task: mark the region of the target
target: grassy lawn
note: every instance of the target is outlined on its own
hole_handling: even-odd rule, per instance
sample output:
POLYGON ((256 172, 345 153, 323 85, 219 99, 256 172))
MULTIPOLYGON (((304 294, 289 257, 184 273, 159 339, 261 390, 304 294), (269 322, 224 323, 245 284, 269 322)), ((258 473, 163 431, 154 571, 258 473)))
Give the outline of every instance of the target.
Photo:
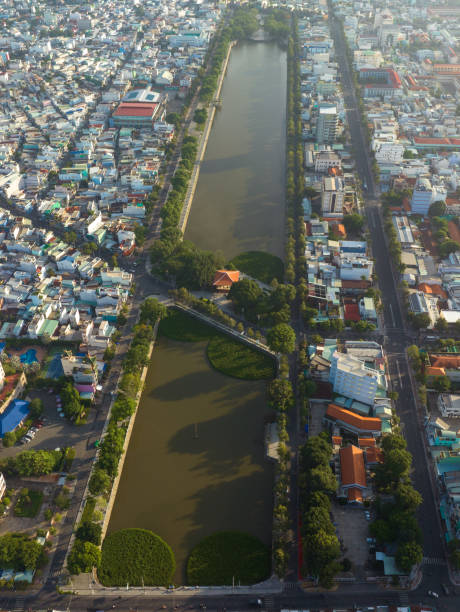
POLYGON ((102 547, 102 556, 98 576, 103 586, 124 586, 128 583, 133 586, 169 586, 173 577, 176 565, 174 555, 170 547, 161 538, 149 530, 131 528, 121 530, 110 534, 105 538, 102 547))
POLYGON ((211 366, 226 375, 241 379, 249 380, 272 379, 275 374, 275 364, 272 358, 251 348, 241 342, 235 340, 181 311, 170 309, 167 317, 161 320, 160 327, 160 334, 174 340, 191 342, 208 340, 207 355, 211 366))
POLYGON ((37 516, 43 500, 43 493, 40 491, 28 489, 22 489, 20 493, 14 509, 14 514, 17 516, 31 518, 37 516))
POLYGON ((257 351, 237 341, 222 335, 217 335, 210 339, 207 348, 207 354, 210 364, 217 370, 229 376, 237 378, 249 380, 272 379, 275 374, 275 367, 274 360, 267 355, 257 351))
POLYGON ((267 578, 270 573, 270 556, 269 549, 257 538, 246 533, 234 532, 219 532, 202 540, 193 550, 189 558, 187 566, 187 578, 189 584, 198 585, 231 585, 233 580, 244 585, 257 583, 267 578))
POLYGON ((268 284, 275 278, 282 283, 284 276, 284 265, 281 259, 278 257, 263 251, 247 251, 236 256, 231 262, 237 269, 256 279, 268 284))
POLYGON ((217 334, 213 328, 190 316, 182 312, 175 309, 169 309, 167 317, 161 320, 159 329, 160 334, 173 340, 193 342, 206 340, 211 338, 217 334))

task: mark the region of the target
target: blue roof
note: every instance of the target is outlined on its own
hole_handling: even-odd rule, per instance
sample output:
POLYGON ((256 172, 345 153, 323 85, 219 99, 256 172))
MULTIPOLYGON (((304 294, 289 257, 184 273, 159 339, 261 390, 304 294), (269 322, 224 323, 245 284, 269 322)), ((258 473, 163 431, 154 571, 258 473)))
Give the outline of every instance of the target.
POLYGON ((8 406, 5 411, 0 417, 0 437, 3 437, 5 433, 12 431, 22 422, 29 413, 30 402, 22 400, 14 399, 8 406))

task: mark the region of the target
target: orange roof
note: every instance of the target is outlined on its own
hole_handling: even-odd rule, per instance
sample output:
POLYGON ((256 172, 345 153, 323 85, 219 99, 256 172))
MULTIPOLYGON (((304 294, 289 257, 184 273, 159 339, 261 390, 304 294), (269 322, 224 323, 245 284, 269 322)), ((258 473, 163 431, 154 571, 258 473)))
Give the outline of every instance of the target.
POLYGON ((364 455, 363 450, 353 445, 349 445, 340 449, 341 477, 342 485, 355 485, 363 487, 366 487, 366 478, 364 462, 364 455))
POLYGON ((439 284, 432 284, 432 285, 425 283, 420 283, 418 286, 418 290, 422 291, 423 293, 435 295, 441 297, 445 299, 447 299, 447 294, 442 288, 439 284))
POLYGON ((361 448, 375 447, 376 443, 376 442, 375 438, 368 438, 358 437, 358 446, 361 448))
POLYGON ((347 493, 349 502, 362 502, 363 500, 361 490, 355 487, 352 487, 348 489, 347 493))
POLYGON ((381 431, 381 422, 380 418, 372 417, 365 417, 357 414, 334 404, 329 404, 326 412, 326 416, 339 420, 358 429, 365 431, 381 431))
POLYGON ((342 437, 340 436, 332 436, 332 444, 335 445, 341 445, 342 441, 342 437))
POLYGON ((229 270, 217 270, 213 282, 213 286, 225 286, 233 284, 234 282, 238 282, 239 278, 239 271, 229 270))
POLYGON ((445 376, 445 372, 444 368, 429 366, 425 368, 425 374, 428 376, 445 376))
POLYGON ((440 368, 449 369, 455 369, 460 368, 460 355, 430 355, 430 361, 432 366, 440 368))
POLYGON ((376 447, 371 447, 373 448, 366 448, 366 459, 368 463, 382 463, 383 461, 383 453, 381 449, 376 447))

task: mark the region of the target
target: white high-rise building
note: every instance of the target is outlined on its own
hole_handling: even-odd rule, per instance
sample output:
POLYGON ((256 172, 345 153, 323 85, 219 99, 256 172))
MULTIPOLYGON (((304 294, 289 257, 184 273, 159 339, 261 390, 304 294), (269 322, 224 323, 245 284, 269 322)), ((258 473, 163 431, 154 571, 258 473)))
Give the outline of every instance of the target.
POLYGON ((445 188, 437 186, 433 186, 427 177, 419 177, 412 195, 411 204, 411 212, 414 214, 419 214, 425 216, 427 215, 431 204, 437 201, 441 201, 445 202, 447 194, 447 192, 445 188))
POLYGON ((377 389, 382 382, 381 380, 382 374, 375 370, 366 366, 364 362, 352 355, 335 351, 332 357, 329 380, 333 385, 334 392, 368 405, 373 405, 377 389))

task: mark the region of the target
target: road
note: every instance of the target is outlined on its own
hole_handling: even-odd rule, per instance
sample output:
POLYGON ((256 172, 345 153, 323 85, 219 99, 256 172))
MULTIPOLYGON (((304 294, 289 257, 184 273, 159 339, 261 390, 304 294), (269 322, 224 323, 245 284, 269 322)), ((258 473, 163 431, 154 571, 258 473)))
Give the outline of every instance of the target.
POLYGON ((331 25, 338 61, 342 78, 342 86, 350 133, 355 155, 356 164, 360 177, 367 182, 365 209, 371 238, 377 276, 384 306, 385 342, 390 377, 393 387, 400 394, 396 406, 408 447, 413 457, 413 483, 424 499, 418 514, 419 524, 422 530, 424 555, 431 563, 429 572, 425 571, 421 589, 425 594, 428 588, 439 592, 441 583, 449 583, 444 547, 440 530, 439 516, 429 475, 430 468, 427 461, 422 424, 422 415, 418 412, 405 349, 414 341, 408 329, 399 298, 399 293, 383 228, 379 204, 376 198, 377 192, 368 154, 368 149, 359 112, 344 39, 338 20, 333 19, 331 25))

